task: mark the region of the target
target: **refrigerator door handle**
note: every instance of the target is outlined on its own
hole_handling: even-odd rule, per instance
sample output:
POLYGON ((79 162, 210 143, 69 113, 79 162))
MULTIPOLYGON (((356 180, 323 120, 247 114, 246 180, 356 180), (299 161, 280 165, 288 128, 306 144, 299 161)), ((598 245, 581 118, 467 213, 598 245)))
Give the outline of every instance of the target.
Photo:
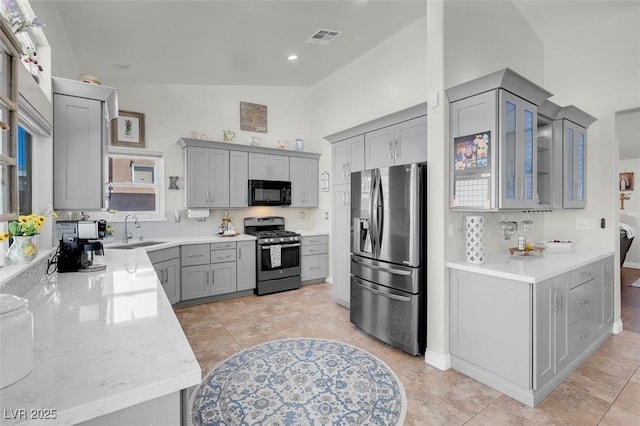
POLYGON ((378 225, 377 220, 375 213, 376 209, 376 196, 377 186, 376 171, 375 169, 371 171, 370 205, 369 210, 369 215, 371 219, 371 228, 369 233, 371 241, 372 251, 371 251, 374 256, 378 256, 378 244, 377 237, 378 233, 377 229, 378 225))
POLYGON ((397 275, 406 276, 410 276, 412 272, 403 270, 375 265, 364 262, 359 259, 355 257, 352 257, 352 261, 356 263, 360 264, 374 270, 382 271, 397 275))
POLYGON ((396 300, 403 302, 411 302, 411 298, 409 297, 399 295, 387 291, 383 291, 375 289, 365 284, 363 281, 356 277, 351 276, 355 283, 363 287, 368 291, 375 294, 391 299, 396 300))
MULTIPOLYGON (((379 250, 381 250, 382 245, 382 241, 384 226, 384 194, 382 188, 382 179, 380 174, 378 172, 377 176, 378 186, 376 211, 377 231, 378 235, 377 238, 379 250)), ((376 253, 379 257, 380 252, 376 253)))

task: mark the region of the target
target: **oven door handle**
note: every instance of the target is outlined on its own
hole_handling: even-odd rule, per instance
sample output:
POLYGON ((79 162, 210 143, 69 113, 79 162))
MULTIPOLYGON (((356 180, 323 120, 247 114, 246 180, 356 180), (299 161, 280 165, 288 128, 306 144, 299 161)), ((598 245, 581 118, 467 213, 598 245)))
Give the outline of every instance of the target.
MULTIPOLYGON (((297 244, 282 244, 281 247, 283 248, 300 247, 300 243, 295 243, 297 244)), ((266 246, 262 244, 261 248, 264 250, 268 249, 272 246, 278 244, 271 244, 266 246)))
POLYGON ((411 272, 393 268, 389 268, 375 265, 364 262, 356 258, 352 257, 352 261, 374 270, 380 270, 378 271, 388 272, 392 274, 398 275, 407 276, 411 275, 411 272))

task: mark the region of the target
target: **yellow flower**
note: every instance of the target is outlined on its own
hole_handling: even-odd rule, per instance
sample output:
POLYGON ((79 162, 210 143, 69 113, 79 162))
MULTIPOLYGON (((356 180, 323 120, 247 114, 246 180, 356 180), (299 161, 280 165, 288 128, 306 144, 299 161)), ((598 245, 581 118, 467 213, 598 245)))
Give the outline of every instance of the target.
POLYGON ((7 240, 10 236, 9 232, 4 232, 0 234, 0 242, 3 241, 7 240))
POLYGON ((20 236, 32 236, 38 234, 38 232, 42 227, 46 221, 46 217, 42 215, 31 214, 29 215, 20 215, 17 220, 10 222, 8 227, 9 229, 9 235, 20 236))

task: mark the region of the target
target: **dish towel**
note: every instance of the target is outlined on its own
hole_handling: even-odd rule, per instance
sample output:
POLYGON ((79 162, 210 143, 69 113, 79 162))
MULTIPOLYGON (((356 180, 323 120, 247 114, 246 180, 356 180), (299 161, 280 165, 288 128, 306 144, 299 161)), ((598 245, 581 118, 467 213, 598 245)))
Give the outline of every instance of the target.
POLYGON ((619 223, 621 229, 623 229, 627 234, 627 238, 630 239, 635 237, 636 232, 635 228, 625 223, 621 223, 623 222, 619 223))
POLYGON ((276 268, 281 266, 281 246, 279 245, 273 245, 271 246, 270 247, 270 254, 271 266, 272 268, 276 268))

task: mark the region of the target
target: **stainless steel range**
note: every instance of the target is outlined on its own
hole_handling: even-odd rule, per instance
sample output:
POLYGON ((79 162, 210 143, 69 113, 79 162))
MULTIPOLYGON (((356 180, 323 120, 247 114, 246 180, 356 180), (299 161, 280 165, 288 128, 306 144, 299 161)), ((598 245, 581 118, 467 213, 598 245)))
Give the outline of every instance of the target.
POLYGON ((257 236, 257 261, 256 294, 262 295, 299 288, 301 283, 300 250, 300 234, 285 230, 285 222, 284 217, 270 216, 272 217, 250 217, 244 219, 244 233, 257 236))

